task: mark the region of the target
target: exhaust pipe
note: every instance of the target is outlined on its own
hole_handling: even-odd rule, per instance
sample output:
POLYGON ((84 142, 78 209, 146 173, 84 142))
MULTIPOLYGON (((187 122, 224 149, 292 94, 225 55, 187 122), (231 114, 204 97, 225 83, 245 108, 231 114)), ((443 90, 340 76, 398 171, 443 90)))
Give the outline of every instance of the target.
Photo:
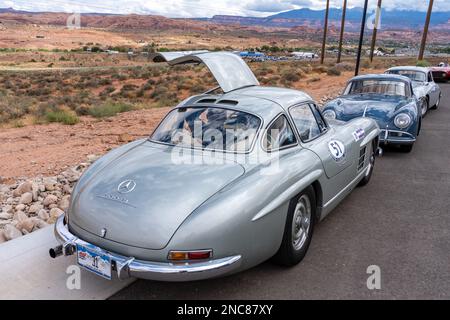
POLYGON ((62 255, 68 256, 72 255, 76 252, 76 248, 74 244, 68 243, 69 244, 60 245, 53 248, 49 249, 49 254, 51 258, 56 258, 62 255))
POLYGON ((63 255, 63 247, 64 246, 60 245, 55 247, 49 250, 49 254, 51 258, 56 258, 62 255, 63 255))

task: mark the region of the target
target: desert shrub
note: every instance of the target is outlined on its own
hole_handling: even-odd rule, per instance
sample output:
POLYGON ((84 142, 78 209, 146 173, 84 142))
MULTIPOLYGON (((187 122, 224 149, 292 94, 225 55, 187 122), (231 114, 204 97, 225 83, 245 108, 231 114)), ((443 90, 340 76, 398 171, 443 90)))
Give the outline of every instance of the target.
POLYGON ((139 87, 133 84, 126 84, 122 87, 121 92, 132 91, 138 88, 139 87))
POLYGON ((307 65, 305 66, 301 66, 300 69, 305 74, 311 74, 313 71, 313 67, 311 65, 307 65))
POLYGON ((339 76, 341 75, 341 71, 338 68, 334 67, 330 67, 327 72, 328 75, 333 76, 339 76))
POLYGON ((75 107, 75 111, 77 115, 84 116, 89 115, 90 111, 90 107, 86 105, 79 105, 75 107))
POLYGON ((322 65, 317 65, 319 66, 314 66, 313 68, 313 72, 320 73, 327 73, 328 69, 328 68, 322 65))
POLYGON ((28 113, 30 106, 30 100, 27 99, 23 100, 22 99, 18 100, 16 97, 10 96, 6 96, 2 95, 0 98, 0 122, 6 122, 11 120, 20 118, 28 113))
POLYGON ((112 76, 112 78, 120 81, 123 81, 128 79, 128 75, 121 73, 114 73, 112 76))
POLYGON ((261 79, 260 77, 260 83, 264 85, 268 85, 270 82, 270 78, 266 77, 262 77, 261 79))
POLYGON ((352 64, 344 62, 342 62, 335 65, 335 68, 340 71, 353 71, 355 66, 352 64))
POLYGON ((98 80, 98 84, 102 86, 109 85, 113 84, 112 83, 112 81, 110 79, 106 78, 100 78, 102 79, 98 80))
POLYGON ((430 65, 430 63, 426 60, 418 60, 416 64, 416 66, 421 67, 429 67, 430 65))
POLYGON ((106 103, 99 105, 94 106, 89 110, 89 114, 94 117, 99 118, 115 116, 116 114, 124 112, 130 111, 134 108, 131 105, 123 103, 118 103, 106 102, 106 103))
POLYGON ((365 69, 367 69, 371 67, 371 64, 369 60, 368 59, 364 59, 361 63, 361 67, 365 69))
POLYGON ((191 93, 198 93, 196 94, 204 92, 208 89, 205 86, 199 83, 195 83, 197 84, 193 84, 190 88, 191 89, 189 89, 191 93))
POLYGON ((154 99, 158 99, 163 98, 169 95, 169 90, 167 87, 163 86, 159 86, 155 88, 155 89, 150 96, 150 98, 154 99))
POLYGON ((75 113, 64 110, 59 110, 57 111, 48 111, 45 116, 46 120, 49 122, 55 122, 62 123, 68 125, 73 125, 78 123, 79 119, 75 113))
POLYGON ((188 65, 177 65, 175 66, 174 66, 172 70, 175 72, 188 71, 191 67, 188 65))
POLYGON ((143 84, 140 90, 143 91, 148 91, 152 89, 153 87, 153 85, 147 82, 146 84, 145 82, 144 86, 143 84))
POLYGON ((289 71, 290 70, 286 71, 282 74, 281 79, 285 82, 296 82, 300 80, 300 77, 299 72, 289 71))
POLYGON ((17 119, 12 122, 12 126, 16 128, 21 128, 25 126, 23 122, 24 121, 22 121, 18 119, 17 119))
POLYGON ((311 83, 320 81, 321 79, 320 77, 316 76, 314 77, 313 77, 307 80, 307 83, 311 83))
POLYGON ((105 88, 100 94, 100 96, 105 96, 110 94, 115 91, 115 87, 111 86, 109 86, 105 88))
POLYGON ((51 94, 51 90, 48 88, 36 88, 34 89, 30 89, 26 90, 26 94, 30 96, 47 96, 51 94))

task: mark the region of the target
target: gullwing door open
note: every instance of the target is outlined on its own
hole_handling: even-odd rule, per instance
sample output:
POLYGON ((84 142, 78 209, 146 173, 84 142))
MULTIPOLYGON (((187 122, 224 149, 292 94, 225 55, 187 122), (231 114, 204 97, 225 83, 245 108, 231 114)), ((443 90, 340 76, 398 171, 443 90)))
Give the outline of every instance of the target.
POLYGON ((151 57, 154 62, 166 62, 172 66, 181 64, 198 63, 204 63, 208 68, 216 80, 223 91, 225 93, 238 89, 251 86, 258 86, 259 83, 252 71, 244 61, 238 56, 232 53, 226 52, 191 51, 193 52, 165 52, 152 54, 151 57))

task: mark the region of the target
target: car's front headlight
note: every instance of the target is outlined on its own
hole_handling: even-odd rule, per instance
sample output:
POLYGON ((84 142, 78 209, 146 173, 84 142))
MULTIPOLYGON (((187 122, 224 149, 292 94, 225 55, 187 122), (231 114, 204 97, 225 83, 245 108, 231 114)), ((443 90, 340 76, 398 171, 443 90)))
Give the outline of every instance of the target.
POLYGON ((323 112, 324 119, 325 118, 329 120, 334 120, 336 119, 336 115, 335 111, 331 110, 327 110, 323 112))
POLYGON ((404 129, 408 127, 412 123, 412 119, 411 118, 408 114, 404 113, 400 113, 395 117, 394 122, 395 126, 401 129, 404 129))

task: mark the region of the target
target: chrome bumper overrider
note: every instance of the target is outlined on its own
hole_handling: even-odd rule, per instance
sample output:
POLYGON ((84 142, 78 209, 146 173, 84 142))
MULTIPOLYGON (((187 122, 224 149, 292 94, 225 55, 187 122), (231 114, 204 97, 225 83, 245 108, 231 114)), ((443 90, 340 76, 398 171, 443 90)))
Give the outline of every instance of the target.
POLYGON ((411 144, 415 142, 416 138, 411 134, 407 132, 396 130, 388 130, 382 129, 379 137, 380 139, 380 143, 383 144, 393 143, 394 144, 411 144))
POLYGON ((132 257, 128 257, 113 253, 97 247, 82 240, 71 234, 64 222, 64 216, 60 216, 56 222, 55 227, 55 236, 62 246, 62 254, 67 255, 71 255, 75 253, 77 244, 91 247, 95 247, 95 250, 110 257, 119 279, 125 279, 129 277, 133 277, 151 280, 166 281, 191 281, 212 278, 227 274, 239 267, 241 263, 241 256, 239 255, 209 261, 190 263, 183 263, 177 264, 173 263, 153 262, 137 260, 132 257))

